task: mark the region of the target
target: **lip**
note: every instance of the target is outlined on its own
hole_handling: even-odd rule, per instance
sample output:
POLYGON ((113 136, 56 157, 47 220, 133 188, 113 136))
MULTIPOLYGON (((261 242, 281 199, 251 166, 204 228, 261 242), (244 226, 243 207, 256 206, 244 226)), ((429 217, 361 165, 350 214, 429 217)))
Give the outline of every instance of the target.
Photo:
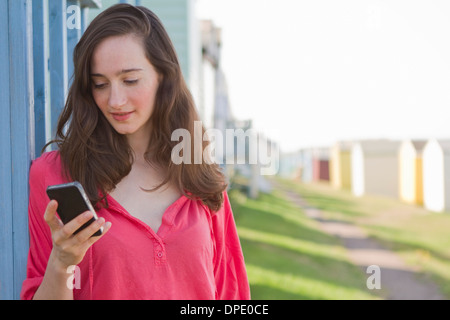
POLYGON ((124 121, 128 120, 131 116, 133 112, 133 111, 131 112, 119 112, 111 113, 111 117, 112 116, 114 120, 119 121, 124 121))

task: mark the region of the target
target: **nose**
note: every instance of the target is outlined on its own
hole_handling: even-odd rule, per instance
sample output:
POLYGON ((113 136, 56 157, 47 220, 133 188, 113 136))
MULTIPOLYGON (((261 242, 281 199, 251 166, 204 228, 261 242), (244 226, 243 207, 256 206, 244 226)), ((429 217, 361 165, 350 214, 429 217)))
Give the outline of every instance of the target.
POLYGON ((113 85, 112 83, 108 102, 108 103, 111 108, 114 109, 119 109, 124 106, 127 102, 127 99, 125 90, 118 85, 113 85))

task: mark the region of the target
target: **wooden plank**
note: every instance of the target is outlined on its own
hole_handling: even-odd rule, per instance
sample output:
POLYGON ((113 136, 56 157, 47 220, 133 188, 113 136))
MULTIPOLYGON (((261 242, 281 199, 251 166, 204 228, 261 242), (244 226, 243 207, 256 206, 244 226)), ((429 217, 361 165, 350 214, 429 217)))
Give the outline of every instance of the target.
POLYGON ((29 243, 28 226, 28 191, 29 169, 34 151, 34 133, 33 72, 32 35, 32 5, 31 0, 25 0, 19 1, 9 0, 8 4, 9 24, 10 72, 10 99, 11 143, 12 204, 13 256, 14 271, 13 278, 14 284, 13 297, 18 299, 26 274, 26 267, 29 243))
POLYGON ((72 84, 73 78, 74 69, 73 60, 73 52, 76 45, 81 37, 81 8, 79 0, 67 0, 67 13, 66 17, 67 33, 67 60, 68 66, 68 88, 72 84), (75 8, 74 11, 70 11, 69 8, 75 8))
POLYGON ((49 1, 49 30, 50 52, 49 66, 50 72, 50 85, 51 127, 51 138, 55 137, 58 118, 64 106, 67 94, 68 82, 67 44, 66 12, 67 4, 67 0, 61 0, 57 1, 49 1))
POLYGON ((46 134, 46 111, 49 106, 49 88, 48 90, 49 81, 48 62, 49 54, 47 49, 48 41, 48 0, 33 0, 33 49, 34 71, 34 111, 35 117, 34 121, 35 131, 35 156, 39 156, 43 147, 47 141, 46 134))
POLYGON ((81 30, 82 34, 84 33, 87 28, 87 27, 89 24, 89 8, 85 7, 82 7, 81 12, 81 30))
POLYGON ((9 48, 8 1, 0 1, 0 30, 5 31, 0 33, 0 57, 5 57, 0 60, 0 67, 2 71, 0 74, 0 107, 2 111, 2 115, 0 118, 0 147, 2 151, 0 154, 0 253, 0 300, 13 299, 13 289, 14 285, 13 278, 13 247, 12 224, 11 181, 11 143, 10 139, 11 135, 10 126, 10 103, 9 62, 9 48))

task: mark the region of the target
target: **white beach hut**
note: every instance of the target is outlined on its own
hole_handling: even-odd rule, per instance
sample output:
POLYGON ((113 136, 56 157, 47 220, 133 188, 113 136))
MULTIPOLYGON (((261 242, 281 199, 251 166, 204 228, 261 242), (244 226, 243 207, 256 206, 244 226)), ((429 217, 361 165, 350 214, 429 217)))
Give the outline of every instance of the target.
POLYGON ((365 194, 374 194, 394 197, 398 198, 398 149, 400 145, 399 141, 380 139, 382 140, 364 140, 355 142, 352 147, 351 162, 352 171, 351 169, 352 191, 355 196, 361 196, 365 194))
POLYGON ((425 145, 423 153, 423 177, 424 199, 424 207, 429 210, 437 212, 441 212, 446 210, 450 210, 450 140, 444 140, 430 139, 425 145))
POLYGON ((313 148, 305 148, 300 150, 302 162, 301 179, 301 181, 307 183, 312 182, 313 178, 313 148))

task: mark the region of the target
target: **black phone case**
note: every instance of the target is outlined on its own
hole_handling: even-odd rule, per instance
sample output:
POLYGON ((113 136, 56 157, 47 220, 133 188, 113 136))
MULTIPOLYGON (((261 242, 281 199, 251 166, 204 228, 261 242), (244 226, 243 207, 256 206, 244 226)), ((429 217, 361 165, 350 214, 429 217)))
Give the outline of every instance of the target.
MULTIPOLYGON (((46 191, 49 198, 57 201, 58 203, 57 213, 64 224, 69 222, 83 212, 90 210, 94 212, 94 217, 78 229, 74 234, 79 232, 88 226, 97 219, 95 212, 80 183, 76 182, 71 182, 71 183, 49 186, 46 191)), ((92 235, 94 236, 98 236, 102 234, 101 229, 92 235)))

